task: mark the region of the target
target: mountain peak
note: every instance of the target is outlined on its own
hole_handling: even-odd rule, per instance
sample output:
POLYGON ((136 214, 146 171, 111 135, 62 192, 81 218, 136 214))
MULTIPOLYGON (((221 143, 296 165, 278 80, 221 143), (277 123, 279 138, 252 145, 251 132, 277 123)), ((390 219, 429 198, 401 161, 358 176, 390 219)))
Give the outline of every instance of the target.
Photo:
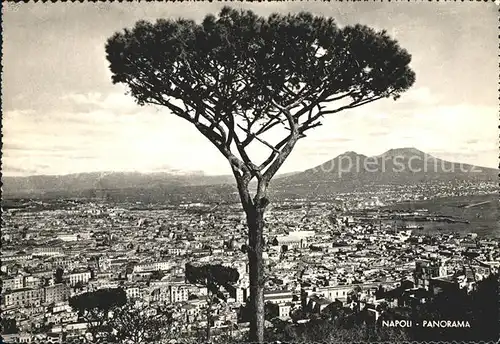
POLYGON ((418 156, 423 156, 427 155, 427 154, 413 147, 404 147, 402 148, 391 149, 382 154, 378 156, 380 157, 393 156, 401 156, 405 157, 418 156))
POLYGON ((339 156, 355 156, 359 155, 359 154, 353 151, 348 151, 344 153, 339 156))
POLYGON ((365 157, 365 155, 357 153, 357 152, 352 151, 348 151, 339 155, 335 158, 333 159, 336 159, 344 157, 352 157, 350 158, 357 157, 365 157))

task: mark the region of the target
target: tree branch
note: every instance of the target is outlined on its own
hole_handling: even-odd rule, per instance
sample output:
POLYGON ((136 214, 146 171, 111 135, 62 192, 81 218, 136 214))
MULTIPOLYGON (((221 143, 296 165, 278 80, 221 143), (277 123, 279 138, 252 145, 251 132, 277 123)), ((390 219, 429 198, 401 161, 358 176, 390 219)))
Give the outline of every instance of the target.
POLYGON ((276 152, 279 152, 279 150, 275 147, 266 141, 260 138, 254 133, 252 133, 248 131, 240 125, 237 126, 242 130, 247 133, 247 138, 251 136, 253 138, 265 145, 272 150, 276 152))
MULTIPOLYGON (((379 96, 374 96, 365 100, 355 101, 345 106, 343 106, 333 110, 329 110, 321 111, 319 112, 320 116, 322 115, 337 113, 344 110, 349 109, 355 108, 372 102, 386 97, 388 96, 384 94, 379 96)), ((315 116, 316 118, 319 117, 319 116, 315 116)))
POLYGON ((299 133, 297 123, 295 118, 291 114, 289 108, 280 105, 273 99, 272 101, 274 105, 284 113, 287 119, 290 126, 291 133, 286 139, 284 147, 280 151, 277 155, 274 152, 270 155, 276 155, 276 157, 271 164, 263 174, 262 182, 264 187, 268 188, 267 187, 270 181, 275 174, 282 165, 287 157, 291 152, 295 144, 299 138, 299 133))
POLYGON ((354 94, 354 91, 351 91, 340 96, 327 98, 323 101, 329 102, 333 101, 337 101, 346 97, 350 96, 354 94))
POLYGON ((386 97, 393 92, 388 92, 390 93, 378 96, 373 96, 367 99, 362 100, 354 101, 347 105, 339 107, 339 108, 331 110, 321 110, 315 115, 310 117, 304 122, 300 125, 299 129, 299 133, 302 134, 306 131, 310 129, 322 125, 319 122, 315 123, 319 118, 325 115, 341 112, 341 111, 358 107, 372 102, 386 97))
POLYGON ((271 129, 276 125, 280 123, 283 123, 283 119, 279 118, 279 114, 271 117, 271 115, 270 115, 271 119, 258 130, 253 134, 256 136, 257 136, 271 129))

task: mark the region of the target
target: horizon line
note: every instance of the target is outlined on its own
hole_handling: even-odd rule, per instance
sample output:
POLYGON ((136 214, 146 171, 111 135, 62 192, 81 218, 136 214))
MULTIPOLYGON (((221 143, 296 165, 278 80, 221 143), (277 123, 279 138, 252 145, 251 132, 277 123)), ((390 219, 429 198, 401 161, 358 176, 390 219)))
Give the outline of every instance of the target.
MULTIPOLYGON (((61 174, 41 174, 19 175, 10 175, 2 171, 2 177, 15 178, 46 177, 60 177, 87 174, 98 173, 102 174, 125 173, 146 175, 163 174, 161 173, 181 176, 188 176, 190 175, 204 177, 232 177, 231 173, 225 174, 212 174, 197 170, 183 170, 180 174, 179 170, 173 169, 172 170, 154 171, 125 170, 103 171, 93 171, 77 172, 61 174)), ((498 170, 500 169, 500 164, 496 167, 490 167, 474 165, 469 163, 463 163, 445 160, 420 150, 414 147, 403 147, 399 148, 392 148, 380 154, 369 156, 352 151, 346 151, 318 165, 319 166, 339 157, 352 153, 370 158, 383 156, 383 155, 392 151, 403 150, 412 150, 426 155, 430 157, 452 163, 462 164, 484 168, 498 170)), ((299 171, 279 172, 275 175, 278 176, 288 174, 300 173, 315 167, 311 167, 299 171)))

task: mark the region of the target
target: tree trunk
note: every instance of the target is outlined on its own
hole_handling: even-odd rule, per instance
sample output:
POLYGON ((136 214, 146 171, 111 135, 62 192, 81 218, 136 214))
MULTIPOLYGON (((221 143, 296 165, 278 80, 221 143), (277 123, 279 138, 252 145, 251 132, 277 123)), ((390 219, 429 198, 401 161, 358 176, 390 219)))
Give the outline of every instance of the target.
POLYGON ((248 252, 249 264, 250 290, 250 309, 251 313, 250 322, 250 342, 264 343, 264 323, 265 319, 264 308, 264 265, 263 258, 264 242, 263 237, 264 221, 263 217, 264 209, 257 204, 245 209, 249 231, 249 248, 248 252))

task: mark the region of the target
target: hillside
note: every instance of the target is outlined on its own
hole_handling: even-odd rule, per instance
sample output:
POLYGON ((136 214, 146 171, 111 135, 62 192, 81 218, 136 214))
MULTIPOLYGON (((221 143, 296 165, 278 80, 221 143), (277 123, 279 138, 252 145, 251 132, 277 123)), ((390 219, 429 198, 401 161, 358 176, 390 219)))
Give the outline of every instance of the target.
POLYGON ((233 183, 233 176, 208 176, 200 174, 177 174, 164 172, 147 174, 134 172, 93 172, 91 173, 85 173, 49 176, 45 175, 22 177, 2 177, 3 191, 6 196, 14 194, 18 195, 25 194, 69 193, 74 194, 89 192, 89 190, 101 191, 106 190, 116 190, 149 188, 166 188, 233 183))
POLYGON ((442 160, 414 148, 401 148, 390 150, 380 155, 370 157, 352 152, 347 152, 315 167, 282 179, 276 185, 312 185, 318 184, 340 183, 348 185, 353 184, 411 184, 429 181, 493 181, 498 179, 498 170, 442 160))

